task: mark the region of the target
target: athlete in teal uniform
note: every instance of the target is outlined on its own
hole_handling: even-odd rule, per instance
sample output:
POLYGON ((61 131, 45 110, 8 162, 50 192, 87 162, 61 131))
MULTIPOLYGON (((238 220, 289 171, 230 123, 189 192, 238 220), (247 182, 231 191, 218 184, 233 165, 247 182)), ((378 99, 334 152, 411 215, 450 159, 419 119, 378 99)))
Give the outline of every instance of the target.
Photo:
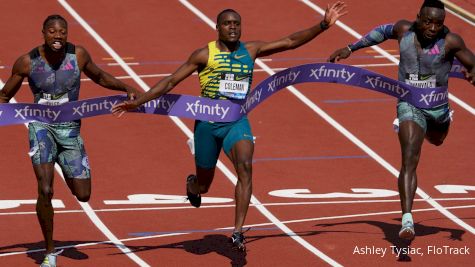
MULTIPOLYGON (((16 93, 20 88, 25 77, 27 78, 34 97, 34 103, 48 105, 59 105, 72 101, 78 100, 80 85, 80 76, 82 71, 97 84, 110 89, 133 93, 137 93, 135 89, 121 82, 95 65, 87 51, 82 47, 67 42, 68 29, 66 20, 58 15, 50 15, 44 22, 42 31, 44 39, 44 44, 35 48, 31 52, 20 57, 13 66, 12 74, 0 92, 0 103, 7 103, 16 93)), ((33 122, 29 124, 30 153, 33 166, 38 181, 38 198, 36 208, 38 218, 44 237, 46 245, 46 255, 41 266, 56 266, 56 258, 59 253, 54 251, 53 232, 53 208, 51 203, 53 191, 54 163, 58 163, 62 170, 66 181, 71 191, 79 201, 85 202, 89 200, 91 192, 91 177, 88 159, 80 133, 80 121, 49 124, 40 122, 33 122)))
MULTIPOLYGON (((201 96, 216 99, 244 99, 251 90, 253 64, 256 58, 296 48, 310 41, 330 26, 334 24, 336 20, 344 14, 345 6, 343 2, 338 2, 327 8, 324 20, 310 28, 295 33, 276 41, 270 42, 257 41, 251 42, 241 42, 241 17, 235 10, 227 9, 219 13, 217 21, 218 40, 207 45, 195 51, 183 65, 179 67, 177 71, 162 80, 152 87, 150 91, 133 101, 127 101, 114 107, 113 112, 120 113, 137 108, 141 104, 158 97, 172 90, 176 85, 195 71, 199 72, 201 91, 201 96)), ((242 230, 252 193, 252 158, 254 147, 252 134, 247 117, 243 117, 235 122, 223 123, 196 121, 194 131, 196 175, 187 176, 187 194, 192 206, 199 207, 201 203, 201 194, 207 193, 213 179, 217 160, 222 147, 234 165, 238 178, 235 193, 236 206, 234 231, 232 237, 233 245, 240 250, 245 250, 244 239, 242 230)))
MULTIPOLYGON (((422 5, 419 13, 415 22, 401 20, 396 23, 379 26, 357 42, 346 47, 337 50, 328 58, 331 62, 349 57, 352 52, 362 48, 378 44, 388 39, 397 39, 400 47, 400 59, 398 75, 398 80, 420 88, 432 88, 448 85, 448 75, 455 57, 467 68, 466 78, 470 83, 475 84, 475 56, 465 45, 463 39, 458 35, 449 31, 444 25, 445 13, 443 2, 433 0, 426 0, 422 5)), ((414 198, 417 187, 417 179, 416 170, 420 157, 422 144, 425 138, 432 144, 438 146, 442 144, 448 133, 450 122, 450 111, 448 103, 443 105, 429 109, 421 109, 403 101, 399 101, 397 107, 397 113, 400 124, 398 133, 401 146, 402 162, 398 183, 402 212, 402 226, 398 236, 402 238, 411 240, 415 237, 414 224, 411 212, 414 198)))

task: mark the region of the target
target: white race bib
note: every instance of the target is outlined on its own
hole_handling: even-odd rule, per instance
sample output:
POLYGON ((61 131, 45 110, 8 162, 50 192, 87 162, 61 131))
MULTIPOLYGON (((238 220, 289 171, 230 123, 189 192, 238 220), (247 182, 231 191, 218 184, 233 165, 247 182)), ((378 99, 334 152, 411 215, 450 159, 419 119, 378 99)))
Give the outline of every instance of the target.
POLYGON ((42 97, 39 99, 38 104, 53 106, 61 105, 66 103, 69 102, 68 94, 66 93, 58 97, 55 97, 51 94, 49 94, 43 93, 42 97))
POLYGON ((415 87, 422 88, 435 88, 436 86, 436 76, 433 74, 426 75, 414 74, 406 74, 406 76, 405 83, 415 87))
POLYGON ((249 88, 249 78, 247 77, 244 79, 240 80, 236 80, 236 75, 231 73, 226 73, 222 75, 222 78, 219 83, 219 93, 224 96, 235 99, 244 99, 246 96, 248 92, 249 88))

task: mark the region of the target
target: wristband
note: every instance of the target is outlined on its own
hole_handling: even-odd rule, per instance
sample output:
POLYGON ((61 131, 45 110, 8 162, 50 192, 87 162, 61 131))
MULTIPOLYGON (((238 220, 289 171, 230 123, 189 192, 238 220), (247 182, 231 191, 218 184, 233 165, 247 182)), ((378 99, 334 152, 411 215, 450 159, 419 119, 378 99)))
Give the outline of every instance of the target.
POLYGON ((329 24, 326 22, 324 21, 326 20, 322 20, 320 23, 320 28, 323 30, 327 30, 329 28, 329 24))
POLYGON ((347 47, 348 51, 349 49, 350 54, 353 52, 349 44, 347 47))

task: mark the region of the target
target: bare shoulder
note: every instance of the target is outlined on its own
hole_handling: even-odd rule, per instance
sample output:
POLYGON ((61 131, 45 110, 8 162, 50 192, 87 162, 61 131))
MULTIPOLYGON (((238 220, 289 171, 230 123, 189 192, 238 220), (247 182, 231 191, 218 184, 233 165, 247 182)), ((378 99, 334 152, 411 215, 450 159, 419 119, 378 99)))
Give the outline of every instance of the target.
POLYGON ((75 45, 75 51, 78 62, 78 64, 81 70, 82 70, 85 65, 92 60, 91 59, 89 52, 82 46, 80 45, 75 45))
POLYGON ((393 30, 395 34, 399 37, 403 35, 408 31, 413 24, 413 22, 406 20, 398 20, 394 25, 394 30, 393 30))
POLYGON ((464 42, 461 36, 455 33, 451 32, 450 32, 446 35, 445 39, 446 43, 451 46, 457 47, 463 44, 464 44, 464 42))
POLYGON ((208 46, 207 46, 196 49, 192 54, 191 54, 188 60, 191 64, 192 63, 200 65, 206 65, 208 61, 209 51, 208 46))
POLYGON ((30 68, 31 59, 29 53, 22 55, 15 61, 13 68, 13 73, 19 74, 23 76, 27 76, 29 72, 30 68))

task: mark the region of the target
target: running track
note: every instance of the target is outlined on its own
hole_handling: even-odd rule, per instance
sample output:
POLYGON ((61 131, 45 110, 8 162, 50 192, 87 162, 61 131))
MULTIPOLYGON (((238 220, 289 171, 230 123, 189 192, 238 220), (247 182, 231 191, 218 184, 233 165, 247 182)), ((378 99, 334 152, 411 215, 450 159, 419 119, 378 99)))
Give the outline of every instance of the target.
MULTIPOLYGON (((395 113, 395 100, 363 89, 327 84, 304 84, 279 93, 251 113, 250 118, 256 139, 253 204, 245 221, 249 227, 247 253, 234 252, 227 242, 233 223, 234 176, 230 162, 223 156, 206 204, 197 210, 184 201, 184 178, 194 170, 193 158, 186 145, 194 122, 174 118, 128 114, 124 117, 103 116, 84 120, 82 129, 93 172, 93 195, 89 204, 81 205, 72 197, 58 173, 55 180, 55 239, 58 245, 68 247, 59 259, 59 266, 183 266, 191 264, 205 266, 322 266, 331 265, 362 266, 394 266, 405 260, 411 266, 471 266, 475 259, 475 196, 474 167, 475 93, 470 85, 464 81, 451 80, 452 106, 455 111, 455 120, 445 144, 437 148, 425 144, 418 172, 420 190, 414 208, 417 237, 411 245, 397 239, 400 214, 396 177, 400 162, 399 144, 391 126, 395 113), (429 254, 428 247, 469 248, 469 255, 429 254), (425 254, 399 257, 391 251, 392 247, 418 249, 425 254), (386 249, 385 255, 359 254, 354 249, 386 249)), ((158 81, 159 77, 176 69, 193 50, 216 38, 212 22, 220 10, 230 7, 239 11, 243 18, 243 40, 272 40, 309 26, 322 18, 319 12, 330 1, 213 1, 134 1, 130 0, 54 1, 5 0, 0 2, 2 21, 0 45, 0 80, 6 81, 16 58, 42 42, 41 25, 47 14, 60 13, 69 21, 69 41, 85 46, 100 67, 129 83, 145 89, 158 81)), ((3 230, 0 242, 0 262, 5 265, 34 266, 40 263, 43 254, 41 234, 31 200, 36 199, 36 184, 28 155, 27 131, 24 125, 0 127, 2 182, 0 190, 0 225, 3 230)), ((355 40, 355 34, 363 34, 376 25, 415 17, 421 1, 348 1, 350 13, 339 24, 310 43, 298 49, 265 58, 256 65, 255 84, 267 77, 273 70, 301 64, 324 61, 333 50, 355 40)), ((359 51, 342 63, 362 66, 390 77, 396 76, 396 42, 387 42, 377 51, 370 49, 359 51)), ((474 26, 448 13, 445 24, 464 37, 468 47, 475 51, 474 26)), ((112 93, 84 80, 81 98, 96 97, 112 93)), ((173 93, 198 94, 197 76, 185 80, 173 93)), ((25 85, 14 99, 19 102, 32 102, 29 88, 25 85)), ((453 1, 474 14, 474 1, 453 1)))

